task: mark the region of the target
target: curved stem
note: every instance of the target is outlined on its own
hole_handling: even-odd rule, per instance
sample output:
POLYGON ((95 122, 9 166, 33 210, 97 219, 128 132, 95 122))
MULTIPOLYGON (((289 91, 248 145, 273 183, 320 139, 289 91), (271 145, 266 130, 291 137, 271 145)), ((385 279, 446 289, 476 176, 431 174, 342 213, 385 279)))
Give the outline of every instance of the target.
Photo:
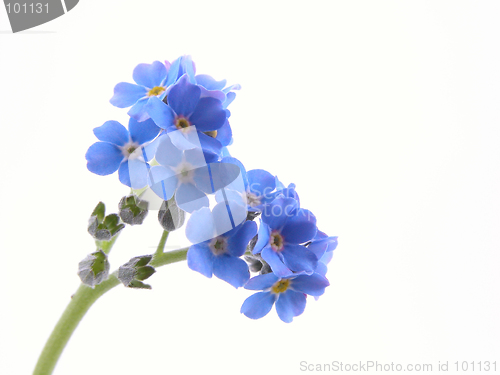
MULTIPOLYGON (((50 375, 52 372, 61 354, 69 339, 83 317, 96 300, 108 291, 121 283, 116 276, 117 272, 113 272, 107 280, 98 285, 93 289, 83 284, 79 287, 51 334, 40 356, 34 371, 32 375, 50 375)), ((155 267, 159 267, 168 264, 185 260, 188 248, 163 253, 163 249, 169 232, 164 232, 160 241, 158 250, 163 242, 160 254, 157 250, 150 264, 155 267)))
POLYGON ((98 285, 94 289, 82 283, 76 292, 56 325, 44 347, 33 373, 35 375, 47 375, 51 374, 63 350, 72 334, 83 317, 88 310, 97 299, 112 288, 119 284, 119 280, 112 274, 107 280, 98 285))

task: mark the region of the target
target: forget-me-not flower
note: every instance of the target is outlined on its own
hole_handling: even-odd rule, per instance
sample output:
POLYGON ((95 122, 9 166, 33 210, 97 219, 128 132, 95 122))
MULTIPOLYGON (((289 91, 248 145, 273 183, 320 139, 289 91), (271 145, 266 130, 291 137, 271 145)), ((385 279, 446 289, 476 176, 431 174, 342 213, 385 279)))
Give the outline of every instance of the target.
POLYGON ((157 136, 161 129, 150 119, 140 123, 134 119, 130 118, 127 130, 123 125, 116 121, 108 121, 101 126, 94 129, 94 134, 100 141, 90 146, 85 156, 87 161, 87 168, 92 172, 99 175, 108 175, 118 171, 120 181, 124 184, 135 189, 141 188, 147 185, 147 167, 143 158, 142 147, 147 144, 157 136))
POLYGON ((329 284, 328 280, 324 276, 314 273, 311 275, 302 275, 285 278, 281 278, 272 273, 255 276, 246 283, 245 289, 254 290, 262 290, 262 292, 254 294, 246 299, 241 308, 241 313, 252 319, 258 319, 268 314, 274 304, 276 304, 276 310, 278 315, 281 320, 287 323, 292 322, 293 318, 303 313, 306 305, 306 295, 317 296, 322 295, 329 284))

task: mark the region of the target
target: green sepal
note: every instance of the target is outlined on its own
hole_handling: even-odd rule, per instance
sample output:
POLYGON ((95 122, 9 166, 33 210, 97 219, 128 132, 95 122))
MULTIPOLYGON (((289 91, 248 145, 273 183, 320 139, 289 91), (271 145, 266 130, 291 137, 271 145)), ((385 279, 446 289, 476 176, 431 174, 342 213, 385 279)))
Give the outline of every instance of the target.
POLYGON ((142 281, 147 279, 157 271, 153 267, 148 265, 152 258, 151 254, 132 258, 128 262, 118 268, 118 278, 126 287, 135 288, 147 289, 151 289, 150 285, 142 283, 142 281))

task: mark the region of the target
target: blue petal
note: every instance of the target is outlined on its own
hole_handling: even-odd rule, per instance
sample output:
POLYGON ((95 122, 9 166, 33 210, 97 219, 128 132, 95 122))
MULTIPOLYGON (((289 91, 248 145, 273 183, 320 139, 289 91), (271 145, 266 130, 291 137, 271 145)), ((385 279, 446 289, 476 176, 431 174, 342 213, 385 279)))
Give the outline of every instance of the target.
POLYGON ((140 189, 146 186, 148 181, 148 169, 146 163, 139 159, 130 159, 122 163, 119 169, 119 175, 120 181, 133 189, 140 189), (123 181, 122 178, 122 173, 123 175, 123 181))
POLYGON ((222 146, 226 146, 230 145, 232 138, 232 132, 231 127, 228 120, 226 120, 224 124, 217 132, 217 134, 216 139, 220 142, 222 146))
POLYGON ((267 246, 262 250, 261 255, 264 260, 268 263, 276 276, 281 277, 287 277, 293 275, 293 272, 284 264, 281 256, 277 253, 269 246, 267 246))
POLYGON ((171 108, 157 97, 150 97, 144 109, 159 127, 165 129, 173 128, 174 124, 175 114, 171 108))
POLYGON ((244 166, 238 159, 229 156, 227 157, 222 158, 221 162, 224 163, 229 163, 237 165, 240 169, 245 186, 248 186, 248 181, 247 174, 246 170, 244 166))
POLYGON ((300 209, 295 216, 289 217, 285 225, 281 231, 281 235, 282 234, 286 243, 291 243, 295 244, 304 243, 314 238, 316 234, 317 230, 316 223, 316 219, 314 215, 308 210, 300 209))
POLYGON ((328 247, 326 251, 328 252, 332 252, 333 251, 337 248, 338 244, 338 237, 336 236, 331 236, 333 237, 328 237, 328 247))
POLYGON ((194 244, 203 242, 208 240, 214 238, 215 227, 213 218, 212 213, 208 207, 205 207, 193 213, 190 217, 186 225, 186 236, 189 241, 194 244))
POLYGON ((326 266, 332 260, 333 256, 333 251, 327 251, 320 259, 320 263, 324 263, 326 266))
POLYGON ((215 79, 208 75, 200 74, 202 75, 196 75, 195 77, 197 84, 198 84, 202 86, 208 90, 221 90, 225 87, 226 83, 226 80, 216 81, 215 79))
POLYGON ((149 119, 145 121, 141 122, 136 121, 134 118, 130 118, 128 126, 130 134, 132 140, 140 145, 152 140, 158 135, 161 129, 156 125, 152 119, 149 119))
POLYGON ((267 273, 269 274, 264 274, 256 276, 251 279, 245 284, 244 288, 250 290, 265 290, 271 288, 279 279, 277 276, 272 273, 267 273))
POLYGON ((264 247, 269 245, 270 235, 271 230, 270 229, 268 225, 262 222, 262 220, 261 220, 259 229, 258 234, 258 239, 256 244, 253 250, 253 254, 259 253, 264 247))
POLYGON ((249 186, 250 191, 255 194, 259 196, 266 196, 274 190, 276 186, 275 182, 275 178, 268 172, 264 170, 260 169, 255 169, 247 172, 247 175, 249 186))
POLYGON ((112 143, 118 146, 122 146, 129 142, 129 133, 125 127, 116 121, 107 121, 101 126, 93 129, 94 134, 100 141, 112 143))
POLYGON ((150 170, 150 186, 154 193, 163 200, 167 200, 171 199, 176 189, 178 184, 178 180, 176 175, 174 171, 167 167, 159 166, 153 166, 150 170))
POLYGON ((295 292, 291 290, 287 290, 285 293, 281 293, 276 303, 276 310, 281 320, 287 323, 292 322, 293 318, 303 313, 306 305, 306 298, 304 294, 295 292))
POLYGON ((257 231, 257 224, 252 221, 246 221, 232 236, 228 238, 229 253, 233 256, 238 257, 242 256, 245 252, 248 244, 252 238, 256 235, 257 231))
POLYGON ((213 210, 213 215, 216 231, 216 236, 221 235, 228 232, 233 229, 246 219, 247 213, 245 207, 239 205, 235 202, 229 200, 227 206, 225 202, 221 202, 216 205, 213 210))
POLYGON ((197 134, 199 138, 199 142, 203 151, 207 151, 210 153, 219 155, 221 152, 222 146, 220 142, 218 140, 211 137, 199 131, 198 130, 197 134))
POLYGON ((224 189, 218 190, 215 195, 216 201, 217 203, 224 202, 225 202, 225 200, 223 192, 223 190, 228 201, 234 201, 241 205, 245 205, 246 203, 243 198, 242 193, 236 190, 228 189, 230 188, 226 188, 224 189))
POLYGON ((242 313, 246 316, 252 319, 259 319, 263 317, 268 314, 272 307, 274 303, 276 296, 268 292, 260 292, 255 294, 254 294, 246 299, 243 304, 240 311, 242 313))
POLYGON ((184 153, 185 161, 190 164, 193 168, 199 169, 200 168, 207 167, 207 164, 205 160, 205 157, 201 149, 198 148, 194 148, 189 150, 185 150, 184 153))
POLYGON ((304 272, 308 274, 312 274, 316 268, 318 261, 315 255, 305 247, 301 245, 295 245, 287 244, 281 253, 284 259, 284 263, 288 268, 296 273, 304 272))
POLYGON ((114 144, 103 142, 97 142, 90 146, 85 156, 87 161, 87 168, 92 172, 99 175, 108 175, 117 171, 124 157, 120 149, 114 144))
POLYGON ((181 57, 180 57, 174 61, 169 67, 166 79, 165 86, 169 86, 173 84, 177 81, 180 76, 179 75, 179 69, 181 61, 181 57))
POLYGON ((146 110, 147 102, 148 104, 150 98, 145 97, 139 100, 131 107, 127 113, 129 116, 135 119, 140 122, 144 121, 150 117, 146 110))
POLYGON ((236 288, 238 288, 242 286, 248 281, 250 276, 247 263, 241 259, 224 254, 219 256, 215 257, 213 264, 213 272, 215 276, 227 282, 236 288))
POLYGON ((291 287, 293 290, 313 296, 319 296, 323 294, 326 287, 330 285, 327 279, 323 276, 317 273, 313 273, 312 275, 301 275, 291 280, 291 287))
POLYGON ((203 192, 196 188, 193 184, 189 183, 184 183, 179 186, 175 195, 176 202, 179 208, 187 212, 191 213, 204 207, 209 207, 209 200, 207 196, 203 192))
POLYGON ((194 84, 196 83, 195 78, 195 68, 194 63, 190 55, 186 55, 185 57, 184 55, 181 61, 182 70, 186 73, 189 78, 189 82, 193 83, 194 84))
POLYGON ((328 247, 328 243, 323 241, 314 241, 307 247, 309 251, 313 252, 317 258, 318 259, 319 259, 323 256, 326 251, 328 247))
POLYGON ((210 97, 206 97, 200 99, 194 111, 189 118, 190 123, 196 126, 199 131, 209 131, 216 130, 222 127, 226 120, 226 114, 224 110, 220 101, 214 98, 210 97))
POLYGON ((171 89, 167 96, 168 105, 174 110, 177 115, 182 115, 188 117, 195 109, 197 104, 200 99, 200 95, 201 91, 199 87, 190 83, 189 83, 187 75, 184 75, 171 89))
POLYGON ((230 92, 226 93, 226 99, 223 103, 223 108, 226 109, 234 100, 236 96, 237 95, 233 92, 230 92))
POLYGON ((205 276, 211 278, 212 278, 214 257, 212 253, 206 244, 197 244, 191 246, 188 251, 187 256, 187 263, 189 268, 200 273, 205 276))
POLYGON ((328 269, 326 264, 321 261, 319 261, 316 269, 315 272, 316 273, 322 276, 325 276, 327 272, 328 269))
POLYGON ((296 210, 297 206, 297 201, 292 198, 278 197, 269 205, 265 207, 262 213, 262 219, 271 229, 275 229, 280 230, 285 224, 288 218, 293 217, 292 213, 296 210))
POLYGON ((144 86, 148 88, 152 88, 160 85, 167 75, 167 71, 165 65, 159 61, 155 61, 151 64, 147 64, 143 63, 136 66, 133 72, 133 77, 134 81, 140 85, 144 86))
MULTIPOLYGON (((226 97, 226 96, 222 91, 214 90, 208 90, 201 86, 197 86, 201 88, 200 98, 211 97, 217 99, 222 103, 225 101, 226 97)), ((225 116, 228 117, 229 117, 229 115, 225 116)))
POLYGON ((181 150, 174 146, 169 135, 165 136, 161 136, 155 154, 155 158, 160 164, 165 166, 176 167, 182 162, 183 154, 181 150))
POLYGON ((126 108, 133 105, 140 99, 147 95, 147 90, 145 87, 136 85, 130 83, 122 82, 117 84, 114 88, 114 96, 110 99, 110 103, 115 106, 121 108, 126 108))

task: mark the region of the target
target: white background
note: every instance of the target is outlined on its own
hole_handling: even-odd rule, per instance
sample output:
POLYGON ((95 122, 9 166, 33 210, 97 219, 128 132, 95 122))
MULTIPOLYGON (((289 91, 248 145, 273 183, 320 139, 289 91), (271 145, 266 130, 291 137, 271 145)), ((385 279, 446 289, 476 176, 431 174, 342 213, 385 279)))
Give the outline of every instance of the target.
MULTIPOLYGON (((238 313, 249 291, 237 290, 217 279, 206 279, 180 263, 160 269, 150 280, 153 291, 129 290, 119 286, 97 302, 79 326, 63 354, 54 374, 301 374, 300 362, 317 363, 372 361, 417 364, 449 361, 452 374, 454 361, 496 361, 500 372, 500 186, 499 69, 500 3, 493 1, 339 1, 165 1, 83 0, 65 16, 27 32, 11 35, 5 10, 0 9, 0 116, 1 136, 0 271, 2 287, 0 302, 0 374, 30 374, 48 335, 80 282, 76 275, 77 263, 95 248, 86 230, 88 216, 97 202, 103 199, 111 213, 127 190, 114 176, 100 177, 87 172, 84 153, 95 140, 92 129, 111 119, 127 122, 126 112, 108 104, 116 82, 130 81, 134 65, 191 54, 199 71, 244 87, 230 108, 235 142, 230 151, 250 169, 263 167, 287 183, 295 182, 304 207, 316 213, 320 229, 340 238, 328 275, 331 285, 317 303, 311 298, 304 314, 289 324, 282 323, 274 312, 255 322, 238 313)), ((118 240, 110 258, 113 269, 134 256, 153 252, 161 233, 153 212, 143 227, 129 227, 118 240)), ((168 244, 173 248, 183 246, 182 236, 176 234, 168 244)))

